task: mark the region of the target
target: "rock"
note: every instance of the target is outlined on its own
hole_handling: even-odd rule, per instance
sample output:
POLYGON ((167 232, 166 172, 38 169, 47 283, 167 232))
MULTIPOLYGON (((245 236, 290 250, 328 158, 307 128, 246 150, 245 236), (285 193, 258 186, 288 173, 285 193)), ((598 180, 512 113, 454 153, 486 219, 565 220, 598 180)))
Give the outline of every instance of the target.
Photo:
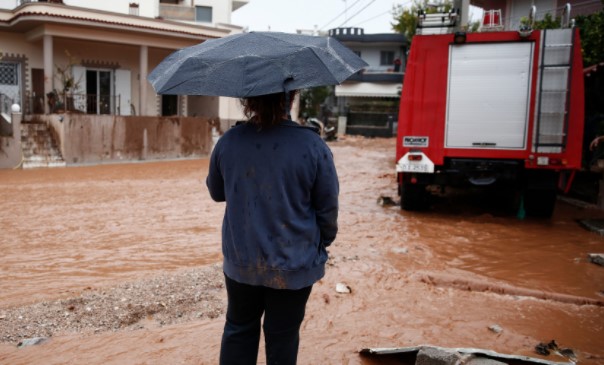
POLYGON ((604 266, 604 254, 599 254, 593 253, 588 255, 591 262, 599 265, 604 266))
POLYGON ((377 203, 381 206, 393 206, 398 204, 391 198, 386 196, 385 196, 381 196, 377 199, 377 203))
POLYGON ((404 247, 397 247, 392 249, 392 252, 398 254, 407 254, 408 252, 408 248, 404 247))
POLYGON ((419 350, 417 355, 415 365, 455 365, 462 359, 462 355, 455 351, 444 349, 429 347, 424 347, 419 350))
POLYGON ((37 345, 41 344, 47 341, 49 339, 45 337, 33 337, 35 338, 25 339, 18 343, 17 347, 21 348, 23 347, 37 345))
POLYGON ((488 329, 493 332, 497 334, 501 333, 503 331, 502 327, 496 324, 494 324, 490 326, 489 325, 488 329))
POLYGON ((536 353, 542 355, 547 356, 551 353, 550 352, 547 348, 547 347, 540 343, 541 344, 536 345, 535 347, 535 351, 536 353))
POLYGON ((350 294, 352 290, 351 290, 350 286, 347 285, 343 283, 337 283, 336 286, 336 292, 339 293, 346 294, 350 294))

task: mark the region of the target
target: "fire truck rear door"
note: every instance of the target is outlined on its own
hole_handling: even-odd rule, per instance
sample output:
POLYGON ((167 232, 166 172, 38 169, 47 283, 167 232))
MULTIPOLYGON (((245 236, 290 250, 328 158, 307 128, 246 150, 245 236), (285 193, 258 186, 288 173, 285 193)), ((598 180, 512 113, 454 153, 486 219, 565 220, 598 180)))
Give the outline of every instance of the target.
POLYGON ((508 43, 475 43, 450 46, 449 73, 448 80, 445 147, 450 148, 505 149, 526 149, 529 114, 531 82, 532 78, 533 42, 510 42, 508 43))

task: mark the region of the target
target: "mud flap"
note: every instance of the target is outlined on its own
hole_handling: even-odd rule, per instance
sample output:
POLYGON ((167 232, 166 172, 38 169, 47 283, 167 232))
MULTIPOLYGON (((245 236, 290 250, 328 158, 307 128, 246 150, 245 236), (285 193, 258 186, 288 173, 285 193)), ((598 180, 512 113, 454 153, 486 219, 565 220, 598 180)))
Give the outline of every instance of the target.
POLYGON ((401 178, 399 185, 399 190, 401 197, 400 203, 401 209, 409 211, 422 211, 428 209, 430 202, 430 198, 431 194, 426 189, 429 184, 428 182, 432 176, 431 174, 404 174, 401 178), (416 181, 414 182, 410 181, 413 177, 416 181))

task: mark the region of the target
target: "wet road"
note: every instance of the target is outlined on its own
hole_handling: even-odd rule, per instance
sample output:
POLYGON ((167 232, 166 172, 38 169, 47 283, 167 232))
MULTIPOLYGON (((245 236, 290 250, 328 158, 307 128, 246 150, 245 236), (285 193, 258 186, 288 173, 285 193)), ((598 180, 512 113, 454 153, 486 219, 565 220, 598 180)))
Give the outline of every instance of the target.
MULTIPOLYGON (((521 220, 498 213, 488 197, 455 195, 438 200, 431 211, 420 213, 401 212, 397 206, 383 207, 375 203, 380 195, 396 198, 393 139, 348 138, 331 144, 341 182, 341 232, 330 251, 331 258, 326 277, 314 287, 302 331, 300 364, 371 364, 384 363, 360 357, 356 351, 365 347, 386 347, 428 344, 449 347, 474 347, 491 349, 501 352, 534 356, 534 345, 552 340, 575 350, 582 364, 604 363, 604 269, 587 261, 587 253, 604 252, 604 238, 580 227, 576 219, 604 217, 599 211, 581 209, 559 201, 552 220, 521 220), (351 294, 336 294, 335 284, 343 281, 353 289, 351 294), (504 330, 497 334, 487 329, 495 323, 504 330)), ((212 264, 220 261, 220 227, 224 205, 211 202, 205 188, 207 160, 178 161, 79 167, 61 169, 0 171, 0 251, 0 310, 43 300, 75 296, 87 288, 98 289, 152 275, 212 264)), ((144 330, 104 333, 86 337, 64 333, 45 345, 17 350, 13 344, 0 344, 0 363, 21 364, 85 363, 90 364, 216 364, 222 323, 222 318, 169 326, 150 326, 144 330)), ((548 360, 565 360, 549 356, 548 360)))

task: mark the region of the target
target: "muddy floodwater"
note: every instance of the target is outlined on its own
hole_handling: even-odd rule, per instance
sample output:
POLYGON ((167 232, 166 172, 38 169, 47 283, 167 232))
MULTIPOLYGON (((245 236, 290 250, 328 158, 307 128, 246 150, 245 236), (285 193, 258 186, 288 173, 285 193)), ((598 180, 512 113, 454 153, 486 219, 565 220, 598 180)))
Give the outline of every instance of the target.
MULTIPOLYGON (((599 210, 578 207, 559 200, 552 220, 517 219, 514 215, 501 214, 492 193, 468 196, 461 193, 438 198, 429 212, 414 213, 376 203, 381 195, 397 200, 394 166, 395 139, 344 138, 331 143, 341 183, 340 232, 331 249, 326 275, 313 289, 301 335, 299 364, 395 364, 396 360, 362 357, 358 352, 361 348, 429 345, 488 349, 503 353, 538 357, 534 350, 536 344, 555 340, 559 346, 572 349, 580 364, 604 364, 604 268, 588 261, 588 253, 604 253, 604 237, 580 227, 578 220, 604 218, 599 210), (347 284, 353 291, 347 295, 335 292, 337 283, 347 284)), ((38 303, 76 297, 91 291, 100 293, 122 284, 221 263, 220 230, 224 205, 212 202, 205 187, 208 160, 202 159, 31 170, 0 170, 0 327, 7 318, 1 313, 38 303)), ((85 333, 62 331, 40 345, 17 348, 17 341, 0 342, 0 364, 217 364, 224 317, 200 318, 174 324, 161 324, 150 315, 136 328, 85 333)), ((553 361, 568 360, 554 354, 542 358, 553 361)), ((23 328, 45 324, 28 322, 24 314, 23 328)), ((258 363, 266 363, 262 353, 258 363)))

